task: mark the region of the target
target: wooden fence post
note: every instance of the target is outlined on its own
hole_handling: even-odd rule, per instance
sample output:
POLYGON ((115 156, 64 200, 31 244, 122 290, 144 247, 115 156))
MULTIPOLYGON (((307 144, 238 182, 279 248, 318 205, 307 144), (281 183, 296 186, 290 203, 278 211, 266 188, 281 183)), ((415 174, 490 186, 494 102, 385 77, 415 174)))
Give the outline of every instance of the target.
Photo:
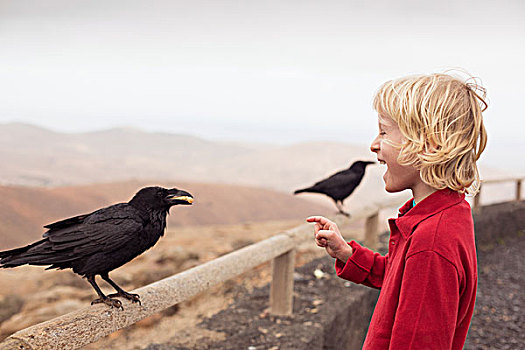
POLYGON ((371 249, 377 249, 378 239, 378 228, 379 216, 379 212, 375 212, 375 213, 368 217, 367 218, 365 224, 365 246, 371 249))
POLYGON ((270 313, 274 315, 291 315, 293 310, 293 285, 294 281, 293 277, 294 273, 295 257, 295 249, 293 249, 277 257, 272 260, 272 278, 270 296, 270 313))
POLYGON ((516 185, 516 200, 519 201, 521 200, 521 196, 522 180, 520 179, 518 179, 516 185))
POLYGON ((480 182, 478 191, 474 197, 474 199, 473 208, 476 209, 480 206, 480 202, 481 194, 482 185, 480 182))

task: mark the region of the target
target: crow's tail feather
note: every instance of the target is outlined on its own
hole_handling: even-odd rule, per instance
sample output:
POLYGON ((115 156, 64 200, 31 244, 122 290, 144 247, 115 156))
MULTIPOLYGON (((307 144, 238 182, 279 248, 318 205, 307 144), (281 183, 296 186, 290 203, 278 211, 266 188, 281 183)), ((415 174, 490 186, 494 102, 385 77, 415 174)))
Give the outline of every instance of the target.
POLYGON ((294 194, 304 193, 305 192, 316 193, 320 193, 319 191, 312 187, 308 187, 310 188, 306 188, 300 189, 295 191, 294 194))
POLYGON ((39 245, 47 240, 42 240, 32 244, 22 247, 4 251, 0 251, 0 267, 6 268, 20 266, 20 265, 29 264, 33 263, 31 258, 32 254, 28 254, 29 249, 39 245))

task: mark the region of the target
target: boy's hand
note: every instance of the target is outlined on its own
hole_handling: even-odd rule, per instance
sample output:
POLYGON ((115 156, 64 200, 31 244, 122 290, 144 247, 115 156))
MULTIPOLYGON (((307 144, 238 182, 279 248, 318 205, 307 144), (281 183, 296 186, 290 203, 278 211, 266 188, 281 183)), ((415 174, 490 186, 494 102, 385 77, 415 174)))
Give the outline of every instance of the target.
POLYGON ((336 258, 346 263, 352 254, 353 253, 352 249, 343 238, 336 224, 325 217, 319 216, 311 216, 306 219, 307 222, 315 223, 314 231, 315 241, 318 246, 325 248, 327 252, 331 257, 336 258))

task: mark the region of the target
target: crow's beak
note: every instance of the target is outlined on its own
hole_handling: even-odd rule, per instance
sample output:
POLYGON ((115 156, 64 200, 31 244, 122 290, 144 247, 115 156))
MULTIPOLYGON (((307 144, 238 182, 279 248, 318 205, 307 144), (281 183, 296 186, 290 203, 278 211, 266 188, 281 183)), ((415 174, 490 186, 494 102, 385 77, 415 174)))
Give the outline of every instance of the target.
POLYGON ((179 197, 174 197, 170 200, 177 201, 183 201, 188 203, 191 204, 193 203, 193 197, 187 196, 177 196, 179 197))
POLYGON ((189 193, 185 191, 180 190, 175 193, 167 195, 165 198, 167 201, 173 204, 186 204, 184 205, 192 204, 194 199, 193 200, 193 196, 189 193))

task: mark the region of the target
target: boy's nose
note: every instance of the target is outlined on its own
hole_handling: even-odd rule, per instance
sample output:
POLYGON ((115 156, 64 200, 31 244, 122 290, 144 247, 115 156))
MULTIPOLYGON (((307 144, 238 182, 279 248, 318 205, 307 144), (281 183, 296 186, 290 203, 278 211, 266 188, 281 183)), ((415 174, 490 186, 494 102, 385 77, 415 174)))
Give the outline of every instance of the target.
POLYGON ((370 145, 370 150, 375 153, 376 153, 380 150, 380 146, 379 135, 372 141, 371 147, 370 145))

